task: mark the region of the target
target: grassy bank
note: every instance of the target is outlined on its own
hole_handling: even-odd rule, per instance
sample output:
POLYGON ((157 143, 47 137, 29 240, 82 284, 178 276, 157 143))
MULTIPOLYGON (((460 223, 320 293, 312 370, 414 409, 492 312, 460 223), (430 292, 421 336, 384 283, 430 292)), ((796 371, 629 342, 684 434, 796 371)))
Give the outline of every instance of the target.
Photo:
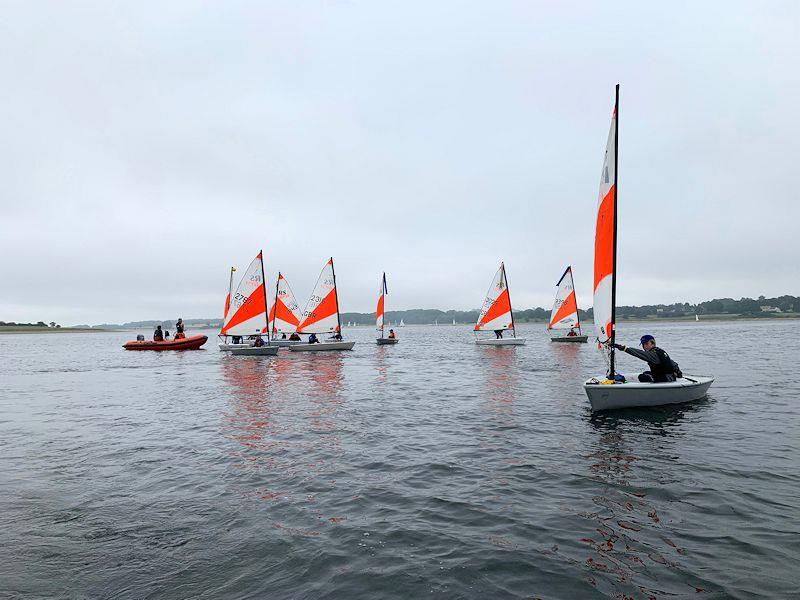
POLYGON ((100 332, 111 331, 107 329, 91 328, 77 328, 63 327, 59 328, 43 327, 19 326, 0 326, 0 334, 48 334, 71 333, 81 333, 100 332))

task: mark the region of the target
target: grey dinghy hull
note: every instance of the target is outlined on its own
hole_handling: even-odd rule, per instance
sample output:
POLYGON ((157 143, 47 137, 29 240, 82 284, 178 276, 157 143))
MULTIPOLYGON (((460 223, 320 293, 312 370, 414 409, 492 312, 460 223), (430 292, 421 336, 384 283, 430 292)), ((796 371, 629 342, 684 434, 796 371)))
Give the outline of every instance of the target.
POLYGON ((639 383, 636 375, 626 376, 629 382, 622 384, 612 384, 604 385, 590 381, 585 382, 584 387, 593 412, 605 410, 640 407, 648 407, 683 403, 701 399, 705 397, 709 388, 714 381, 714 377, 700 376, 686 376, 674 382, 662 383, 639 383))
POLYGON ((278 346, 267 346, 257 347, 252 346, 244 348, 231 349, 231 354, 238 356, 259 356, 276 355, 278 352, 278 346))
POLYGON ((549 338, 551 342, 562 342, 583 343, 587 343, 588 339, 588 336, 579 336, 575 336, 553 337, 549 338))
POLYGON ((225 343, 219 343, 218 346, 220 351, 231 351, 237 349, 248 348, 253 346, 248 343, 237 344, 225 343))
POLYGON ((390 345, 399 343, 397 338, 376 338, 376 343, 379 345, 390 345))
POLYGON ((523 345, 527 342, 525 338, 502 338, 500 339, 483 339, 475 340, 475 345, 498 346, 514 346, 523 345))
POLYGON ((290 350, 296 352, 310 352, 329 351, 352 350, 356 342, 354 341, 349 342, 336 341, 334 342, 323 342, 312 344, 308 344, 304 343, 291 345, 289 347, 290 350))

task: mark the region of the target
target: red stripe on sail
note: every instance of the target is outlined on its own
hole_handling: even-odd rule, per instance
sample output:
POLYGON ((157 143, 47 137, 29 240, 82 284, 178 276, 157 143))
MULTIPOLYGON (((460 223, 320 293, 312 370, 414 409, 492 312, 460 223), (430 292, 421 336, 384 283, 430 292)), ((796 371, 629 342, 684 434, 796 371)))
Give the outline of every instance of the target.
POLYGON ((264 297, 264 287, 262 282, 251 294, 244 302, 228 323, 223 328, 221 332, 223 335, 230 329, 261 314, 266 313, 266 309, 264 297))
POLYGON ((595 238, 594 265, 594 291, 603 278, 611 274, 613 270, 613 233, 614 211, 614 195, 615 185, 612 185, 598 207, 595 238))
POLYGON ((337 313, 338 309, 336 299, 335 287, 328 294, 316 307, 312 313, 306 317, 298 327, 297 331, 302 333, 303 329, 321 320, 337 313))
POLYGON ((549 327, 552 327, 553 325, 569 315, 573 313, 577 313, 576 293, 573 291, 567 297, 551 320, 549 327))
POLYGON ((277 311, 273 314, 273 323, 275 315, 279 319, 290 324, 295 326, 299 325, 299 321, 295 315, 288 308, 283 301, 279 298, 276 303, 277 307, 277 311))
POLYGON ((497 298, 475 327, 476 331, 485 324, 511 311, 510 298, 507 288, 497 297, 497 298))
POLYGON ((376 320, 382 317, 384 313, 384 296, 382 293, 379 297, 376 310, 376 320))

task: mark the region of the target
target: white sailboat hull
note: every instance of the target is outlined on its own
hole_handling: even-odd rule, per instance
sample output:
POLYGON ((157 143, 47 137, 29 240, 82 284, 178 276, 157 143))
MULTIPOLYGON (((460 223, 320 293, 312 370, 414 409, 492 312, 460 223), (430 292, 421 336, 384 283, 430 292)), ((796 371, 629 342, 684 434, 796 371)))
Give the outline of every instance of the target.
POLYGON ((636 375, 626 375, 627 383, 605 385, 598 383, 593 383, 594 379, 585 382, 584 387, 593 412, 616 409, 640 407, 648 407, 683 403, 698 400, 705 397, 709 388, 714 381, 714 377, 700 376, 686 376, 674 382, 660 383, 639 383, 636 375))
POLYGON ((218 346, 220 351, 231 351, 237 349, 247 348, 251 347, 251 344, 247 343, 238 344, 226 343, 219 343, 218 346))
POLYGON ((475 345, 496 346, 514 346, 525 345, 527 339, 523 338, 503 338, 501 339, 481 339, 475 340, 475 345))
POLYGON ((268 346, 256 347, 250 346, 252 347, 237 348, 231 350, 231 354, 235 356, 267 356, 276 355, 278 352, 278 346, 268 346))
POLYGON ((288 347, 294 345, 300 344, 303 342, 300 340, 285 340, 280 339, 276 340, 271 340, 269 344, 282 348, 288 347))
POLYGON ((310 352, 331 351, 352 350, 356 342, 352 341, 347 342, 343 341, 332 341, 328 342, 323 342, 312 344, 302 343, 288 346, 290 350, 296 352, 310 352))
POLYGON ((589 337, 585 335, 579 336, 575 336, 551 337, 550 340, 552 342, 562 342, 583 343, 587 343, 589 337))
POLYGON ((376 343, 379 345, 388 345, 397 344, 399 340, 396 338, 376 338, 376 343))

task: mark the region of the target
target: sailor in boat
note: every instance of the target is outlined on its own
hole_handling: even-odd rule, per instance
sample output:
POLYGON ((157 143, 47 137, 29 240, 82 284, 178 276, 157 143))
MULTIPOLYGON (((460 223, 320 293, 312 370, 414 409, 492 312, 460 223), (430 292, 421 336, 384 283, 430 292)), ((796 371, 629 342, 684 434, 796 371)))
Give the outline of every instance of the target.
MULTIPOLYGON (((297 332, 294 332, 290 335, 289 340, 292 341, 301 341, 301 337, 300 336, 297 332)), ((284 336, 285 338, 285 333, 284 336)))
POLYGON ((281 337, 282 340, 286 340, 287 338, 286 333, 284 332, 281 337))
POLYGON ((168 330, 165 330, 164 333, 164 340, 167 341, 169 340, 170 334, 168 330))
POLYGON ((308 340, 308 344, 320 343, 319 342, 319 341, 316 335, 317 334, 311 333, 309 336, 308 340))
POLYGON ((181 317, 176 321, 175 327, 176 333, 174 339, 176 340, 185 338, 184 328, 185 330, 184 324, 181 317))
POLYGON ((494 332, 496 336, 496 339, 502 339, 503 337, 503 330, 495 330, 494 332))
POLYGON ((329 339, 331 340, 340 341, 343 339, 340 331, 337 330, 329 339))
POLYGON ((391 339, 395 339, 396 337, 395 333, 393 329, 390 329, 389 331, 388 338, 391 339))
POLYGON ((242 336, 232 336, 232 343, 235 344, 241 344, 242 342, 242 336))
POLYGON ((571 328, 569 332, 567 333, 567 337, 576 337, 577 335, 574 328, 571 328))
POLYGON ((618 344, 614 344, 615 348, 644 361, 648 363, 649 369, 638 376, 639 381, 643 383, 656 383, 673 382, 678 378, 682 377, 682 373, 677 363, 675 363, 663 349, 657 347, 655 339, 652 335, 643 335, 640 340, 642 350, 637 349, 618 344))
POLYGON ((262 335, 257 335, 254 341, 254 347, 263 347, 264 345, 264 341, 261 336, 262 335))
POLYGON ((161 325, 158 325, 155 330, 153 336, 153 341, 164 341, 164 336, 161 325))

